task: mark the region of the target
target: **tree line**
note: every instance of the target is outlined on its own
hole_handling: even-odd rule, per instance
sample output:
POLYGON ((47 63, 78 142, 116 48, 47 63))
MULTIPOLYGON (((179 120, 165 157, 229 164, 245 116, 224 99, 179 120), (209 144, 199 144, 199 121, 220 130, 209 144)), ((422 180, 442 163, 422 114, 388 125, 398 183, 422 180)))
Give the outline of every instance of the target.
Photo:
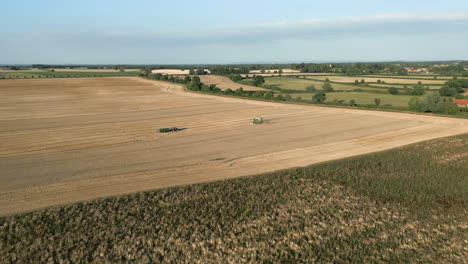
MULTIPOLYGON (((318 104, 343 105, 365 107, 380 107, 381 103, 381 98, 374 98, 374 104, 358 105, 354 99, 350 99, 348 105, 342 100, 337 100, 330 102, 326 102, 327 98, 326 93, 335 91, 328 79, 325 80, 320 90, 313 85, 306 87, 306 92, 314 93, 310 100, 304 100, 300 97, 293 98, 288 94, 284 95, 280 93, 275 93, 272 91, 246 91, 241 87, 235 90, 230 89, 222 90, 214 84, 209 85, 202 83, 199 76, 186 76, 183 78, 157 73, 159 74, 149 74, 147 78, 184 84, 188 90, 193 91, 216 94, 225 95, 254 98, 259 99, 277 101, 289 101, 318 104)), ((459 113, 464 110, 460 108, 453 102, 452 98, 443 96, 437 92, 429 92, 420 82, 413 87, 415 97, 411 98, 408 104, 409 110, 417 112, 425 112, 454 115, 459 113)), ((453 83, 462 83, 459 85, 465 85, 464 79, 456 79, 447 81, 448 85, 453 85, 453 83)), ((258 75, 253 78, 257 80, 257 86, 261 86, 265 81, 263 76, 258 75)))

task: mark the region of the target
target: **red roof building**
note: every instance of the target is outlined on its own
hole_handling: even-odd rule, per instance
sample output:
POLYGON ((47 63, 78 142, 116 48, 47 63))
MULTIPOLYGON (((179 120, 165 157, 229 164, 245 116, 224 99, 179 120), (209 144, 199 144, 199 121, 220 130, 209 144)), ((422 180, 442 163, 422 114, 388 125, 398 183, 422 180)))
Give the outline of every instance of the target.
POLYGON ((468 100, 464 99, 455 99, 454 102, 460 107, 468 107, 468 100))

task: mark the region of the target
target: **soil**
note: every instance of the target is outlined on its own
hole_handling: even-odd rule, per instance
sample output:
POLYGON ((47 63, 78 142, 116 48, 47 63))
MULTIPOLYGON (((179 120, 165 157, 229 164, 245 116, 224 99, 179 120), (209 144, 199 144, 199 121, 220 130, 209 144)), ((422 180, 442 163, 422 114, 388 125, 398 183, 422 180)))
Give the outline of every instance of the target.
POLYGON ((409 114, 276 103, 207 95, 187 92, 179 85, 133 77, 114 77, 110 78, 89 78, 2 80, 0 86, 0 215, 13 214, 56 205, 171 186, 213 181, 274 171, 383 150, 425 140, 468 132, 468 120, 409 114), (159 129, 172 126, 186 129, 178 132, 159 133, 159 129), (265 118, 268 122, 254 126, 250 120, 257 116, 265 118))

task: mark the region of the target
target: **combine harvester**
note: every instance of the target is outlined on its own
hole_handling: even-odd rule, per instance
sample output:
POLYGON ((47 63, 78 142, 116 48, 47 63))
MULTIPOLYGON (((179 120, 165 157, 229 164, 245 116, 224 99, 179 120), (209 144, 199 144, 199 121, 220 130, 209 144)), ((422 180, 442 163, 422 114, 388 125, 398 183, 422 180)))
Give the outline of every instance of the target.
POLYGON ((256 117, 252 119, 252 124, 262 124, 266 121, 261 117, 257 117, 259 116, 256 117))

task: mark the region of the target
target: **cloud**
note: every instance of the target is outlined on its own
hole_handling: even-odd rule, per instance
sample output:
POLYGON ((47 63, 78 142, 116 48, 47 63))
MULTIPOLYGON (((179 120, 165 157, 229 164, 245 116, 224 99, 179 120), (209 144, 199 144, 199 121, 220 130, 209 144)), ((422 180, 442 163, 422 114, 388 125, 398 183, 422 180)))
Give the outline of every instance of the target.
POLYGON ((262 41, 288 39, 305 39, 309 40, 329 38, 337 39, 354 35, 365 36, 371 36, 375 34, 426 34, 444 32, 461 32, 468 33, 468 13, 450 13, 448 14, 380 14, 371 16, 359 17, 352 17, 329 19, 313 19, 298 21, 282 21, 278 22, 249 25, 242 25, 219 28, 213 30, 219 39, 244 38, 248 37, 247 41, 262 41))
POLYGON ((59 42, 69 42, 106 43, 127 46, 143 46, 147 45, 164 46, 189 46, 213 44, 244 45, 261 44, 289 40, 309 40, 340 39, 350 37, 368 37, 386 35, 423 34, 427 34, 444 32, 468 34, 468 12, 463 13, 431 14, 379 14, 371 16, 328 19, 312 19, 297 21, 281 21, 268 23, 219 27, 188 32, 102 32, 91 31, 85 32, 41 33, 42 38, 54 39, 59 42))
POLYGON ((378 44, 380 48, 388 49, 400 44, 398 48, 402 53, 408 46, 421 44, 413 40, 418 39, 438 43, 437 49, 430 45, 434 52, 444 48, 448 53, 452 44, 441 39, 445 36, 452 40, 467 41, 468 31, 468 11, 457 13, 431 14, 379 14, 370 16, 344 17, 329 19, 311 19, 296 21, 279 21, 268 23, 240 25, 207 28, 186 32, 175 32, 141 31, 112 29, 113 31, 94 29, 75 31, 51 31, 43 32, 8 34, 0 44, 0 50, 11 50, 4 57, 27 54, 28 60, 34 57, 29 48, 31 43, 41 51, 38 59, 55 58, 67 58, 85 60, 89 58, 96 60, 103 59, 111 61, 117 58, 121 61, 148 59, 156 60, 161 59, 172 61, 168 56, 180 56, 180 60, 201 61, 209 57, 217 61, 229 57, 233 59, 249 54, 252 56, 256 54, 279 56, 278 49, 285 58, 295 53, 298 45, 302 45, 300 53, 313 47, 320 48, 322 55, 329 57, 335 55, 337 46, 354 45, 355 48, 378 44), (70 57, 71 50, 74 57, 70 57))

